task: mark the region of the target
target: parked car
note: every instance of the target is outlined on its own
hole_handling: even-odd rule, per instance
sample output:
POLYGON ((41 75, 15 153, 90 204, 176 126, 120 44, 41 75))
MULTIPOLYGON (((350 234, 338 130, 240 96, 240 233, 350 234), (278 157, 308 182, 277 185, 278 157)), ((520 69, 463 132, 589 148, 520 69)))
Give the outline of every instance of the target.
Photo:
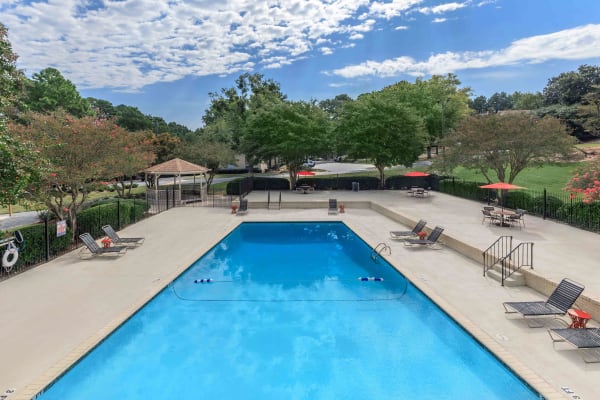
POLYGON ((307 159, 303 164, 302 166, 305 168, 311 168, 315 166, 315 162, 313 160, 309 159, 307 159))

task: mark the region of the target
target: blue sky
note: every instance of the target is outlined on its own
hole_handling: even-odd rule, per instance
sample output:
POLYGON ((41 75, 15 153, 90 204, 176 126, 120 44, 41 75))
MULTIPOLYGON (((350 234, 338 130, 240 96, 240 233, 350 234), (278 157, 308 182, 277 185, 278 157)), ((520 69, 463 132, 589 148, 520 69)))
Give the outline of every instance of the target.
POLYGON ((428 79, 432 74, 456 73, 463 87, 471 87, 474 96, 490 96, 496 92, 541 92, 549 79, 563 72, 576 70, 581 64, 600 65, 600 3, 596 0, 469 0, 462 1, 412 0, 68 0, 27 1, 0 0, 0 20, 9 30, 9 40, 19 57, 18 65, 29 76, 47 67, 54 67, 77 86, 81 94, 139 108, 143 112, 185 125, 192 129, 201 127, 201 118, 209 102, 208 93, 233 86, 235 78, 245 72, 257 72, 280 83, 283 92, 292 100, 328 99, 344 93, 353 97, 402 80, 428 79))

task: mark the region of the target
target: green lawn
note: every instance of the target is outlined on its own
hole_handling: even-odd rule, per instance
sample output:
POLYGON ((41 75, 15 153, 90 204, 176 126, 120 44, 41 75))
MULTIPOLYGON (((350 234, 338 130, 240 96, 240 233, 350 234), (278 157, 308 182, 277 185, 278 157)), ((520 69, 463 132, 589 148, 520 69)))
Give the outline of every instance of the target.
MULTIPOLYGON (((580 163, 562 163, 558 164, 547 164, 538 168, 528 168, 519 174, 513 183, 527 188, 533 190, 540 191, 545 189, 550 192, 560 192, 573 175, 574 171, 580 166, 580 163)), ((469 181, 481 182, 485 183, 486 181, 482 174, 459 167, 454 170, 452 176, 469 181)))

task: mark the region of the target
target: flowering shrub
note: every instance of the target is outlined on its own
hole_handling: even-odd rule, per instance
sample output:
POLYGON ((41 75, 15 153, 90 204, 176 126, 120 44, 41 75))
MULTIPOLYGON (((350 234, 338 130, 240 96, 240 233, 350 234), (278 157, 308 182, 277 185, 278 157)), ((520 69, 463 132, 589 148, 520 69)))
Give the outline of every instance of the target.
POLYGON ((579 194, 583 194, 583 203, 590 203, 594 201, 600 200, 600 161, 596 161, 589 163, 577 171, 569 183, 565 186, 564 190, 571 192, 571 199, 575 198, 579 194))

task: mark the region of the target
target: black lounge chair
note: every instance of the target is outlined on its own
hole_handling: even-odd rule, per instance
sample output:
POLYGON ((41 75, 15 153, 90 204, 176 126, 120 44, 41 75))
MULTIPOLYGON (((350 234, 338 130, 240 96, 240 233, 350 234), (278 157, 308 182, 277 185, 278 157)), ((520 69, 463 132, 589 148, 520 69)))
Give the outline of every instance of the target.
POLYGON ((241 199, 240 202, 239 207, 236 214, 239 216, 240 215, 246 215, 248 211, 248 201, 245 199, 241 199))
POLYGON ((390 231, 390 237, 393 239, 397 239, 404 240, 411 237, 416 237, 418 233, 422 231, 425 227, 427 222, 423 220, 419 220, 417 224, 415 226, 411 231, 390 231))
POLYGON ((558 342, 567 342, 581 351, 583 360, 587 363, 593 363, 600 362, 600 328, 560 328, 556 329, 549 329, 548 332, 552 340, 554 345, 558 342))
POLYGON ((111 225, 106 225, 102 227, 102 229, 115 245, 119 245, 131 247, 135 247, 140 245, 144 243, 145 238, 141 237, 132 237, 124 238, 120 237, 117 233, 112 227, 111 225))
POLYGON ((564 316, 573 305, 583 291, 584 286, 565 277, 558 285, 546 301, 505 302, 503 304, 506 314, 519 313, 527 320, 529 327, 542 327, 543 324, 531 325, 532 318, 541 317, 553 317, 564 316))
POLYGON ((83 252, 87 249, 92 256, 111 254, 109 255, 121 255, 125 253, 128 247, 124 246, 100 247, 89 233, 84 233, 79 236, 85 246, 80 251, 80 256, 83 256, 83 252))
POLYGON ((425 246, 430 248, 437 249, 442 248, 438 246, 438 240, 444 230, 445 229, 439 226, 436 226, 426 239, 415 239, 409 238, 404 240, 404 245, 409 246, 425 246))
POLYGON ((329 214, 338 214, 338 210, 337 199, 329 199, 328 215, 329 214))

